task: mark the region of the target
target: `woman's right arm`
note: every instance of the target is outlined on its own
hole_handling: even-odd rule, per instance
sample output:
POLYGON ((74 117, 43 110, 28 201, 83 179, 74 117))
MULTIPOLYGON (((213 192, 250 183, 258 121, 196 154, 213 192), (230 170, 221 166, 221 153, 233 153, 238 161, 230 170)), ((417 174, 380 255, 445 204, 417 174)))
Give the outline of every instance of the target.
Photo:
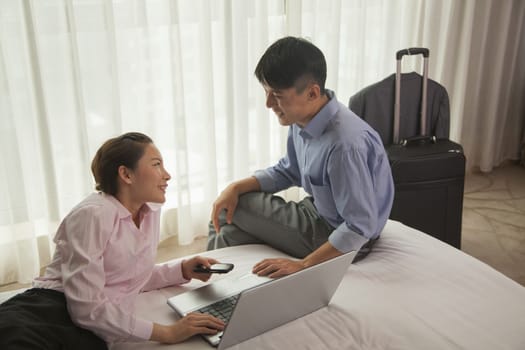
MULTIPOLYGON (((140 318, 133 314, 133 310, 110 300, 105 292, 106 274, 105 266, 110 263, 125 262, 129 257, 124 249, 120 257, 115 251, 113 258, 118 260, 110 262, 104 260, 104 254, 108 246, 108 241, 110 237, 112 216, 106 217, 107 212, 97 205, 84 207, 72 211, 64 220, 56 235, 57 250, 61 252, 62 264, 62 282, 68 305, 68 310, 73 321, 78 325, 92 331, 107 342, 124 341, 142 341, 150 339, 168 343, 178 342, 198 333, 212 333, 224 326, 222 322, 209 315, 188 315, 172 325, 166 326, 155 324, 151 321, 140 318)), ((113 297, 118 301, 119 296, 113 297)))
POLYGON ((172 325, 162 325, 155 323, 153 324, 153 328, 150 340, 165 343, 176 343, 181 342, 197 334, 215 334, 219 331, 224 329, 224 323, 210 315, 198 313, 191 313, 181 319, 172 325))

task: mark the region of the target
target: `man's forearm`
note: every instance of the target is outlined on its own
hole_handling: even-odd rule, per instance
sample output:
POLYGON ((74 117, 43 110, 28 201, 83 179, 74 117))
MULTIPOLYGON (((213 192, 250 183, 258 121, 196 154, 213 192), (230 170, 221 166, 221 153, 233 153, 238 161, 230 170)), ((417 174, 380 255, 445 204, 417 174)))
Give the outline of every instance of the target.
POLYGON ((309 267, 320 263, 324 261, 329 260, 335 257, 342 255, 343 253, 338 250, 328 241, 327 241, 317 249, 311 253, 302 260, 304 267, 309 267))
POLYGON ((228 187, 230 187, 239 195, 249 192, 260 191, 260 185, 257 179, 253 176, 240 180, 236 181, 230 184, 228 187))

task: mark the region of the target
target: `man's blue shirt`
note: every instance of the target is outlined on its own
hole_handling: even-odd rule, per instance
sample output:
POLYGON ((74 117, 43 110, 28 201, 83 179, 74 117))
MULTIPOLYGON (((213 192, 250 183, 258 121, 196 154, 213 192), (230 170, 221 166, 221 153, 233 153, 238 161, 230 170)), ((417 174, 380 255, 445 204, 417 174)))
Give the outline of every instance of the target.
POLYGON ((255 176, 260 184, 262 191, 274 193, 293 186, 300 186, 313 197, 315 206, 322 217, 335 228, 329 238, 330 243, 341 252, 357 250, 370 239, 378 237, 387 221, 393 203, 394 187, 389 162, 380 138, 374 130, 345 106, 338 102, 333 91, 327 90, 329 101, 303 129, 294 123, 289 128, 287 147, 287 154, 274 166, 255 172, 255 176))

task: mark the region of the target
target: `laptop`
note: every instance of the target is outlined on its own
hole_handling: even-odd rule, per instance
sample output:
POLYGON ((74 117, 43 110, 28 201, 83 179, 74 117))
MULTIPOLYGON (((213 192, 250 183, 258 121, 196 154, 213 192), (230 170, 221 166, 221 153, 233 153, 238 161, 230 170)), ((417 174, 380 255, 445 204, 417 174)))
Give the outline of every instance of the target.
POLYGON ((310 313, 328 305, 332 297, 356 255, 353 251, 289 275, 276 279, 258 276, 251 273, 232 278, 225 278, 188 292, 169 298, 167 302, 179 315, 183 316, 192 312, 208 312, 226 321, 226 326, 223 331, 213 335, 202 335, 211 345, 216 346, 220 350, 234 345, 310 313), (208 307, 219 304, 218 310, 209 312, 208 307), (217 316, 214 312, 225 313, 217 316))

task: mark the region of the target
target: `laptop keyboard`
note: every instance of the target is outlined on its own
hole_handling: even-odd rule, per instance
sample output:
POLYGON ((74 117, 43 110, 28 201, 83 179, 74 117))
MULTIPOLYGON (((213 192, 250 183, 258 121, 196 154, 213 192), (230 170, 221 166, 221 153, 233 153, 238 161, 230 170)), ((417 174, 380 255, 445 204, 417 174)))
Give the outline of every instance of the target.
POLYGON ((227 323, 231 316, 233 310, 240 295, 238 294, 231 297, 224 299, 202 308, 197 311, 203 313, 207 313, 227 323))

